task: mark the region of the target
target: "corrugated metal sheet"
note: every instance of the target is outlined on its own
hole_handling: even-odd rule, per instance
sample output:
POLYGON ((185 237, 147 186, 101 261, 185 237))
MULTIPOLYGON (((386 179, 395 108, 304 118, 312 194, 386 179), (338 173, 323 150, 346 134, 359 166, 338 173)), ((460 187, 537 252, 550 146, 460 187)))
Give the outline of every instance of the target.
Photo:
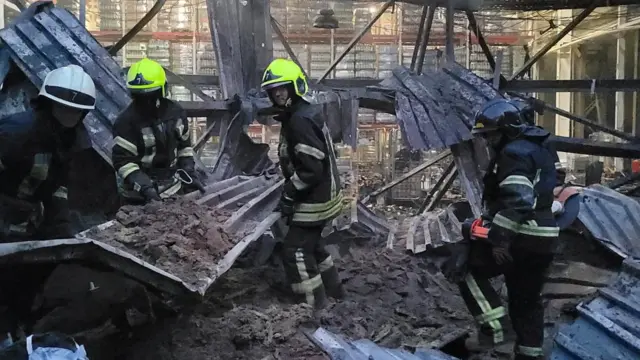
POLYGON ((107 52, 89 33, 71 13, 64 9, 55 7, 50 3, 36 3, 30 6, 31 11, 35 11, 35 15, 22 17, 10 26, 0 30, 0 38, 3 42, 3 47, 10 52, 12 60, 26 76, 32 84, 39 88, 48 72, 56 68, 71 64, 80 65, 93 79, 96 85, 97 95, 96 109, 89 114, 84 121, 96 151, 110 163, 110 158, 112 143, 111 127, 120 111, 124 109, 130 101, 125 85, 121 68, 107 52))
POLYGON ((551 360, 570 360, 581 359, 585 360, 634 359, 640 359, 640 260, 629 258, 623 264, 621 272, 609 287, 599 290, 599 297, 586 304, 578 305, 579 318, 573 324, 562 327, 554 340, 554 347, 550 357, 551 360))
POLYGON ((414 353, 401 349, 390 349, 381 347, 369 340, 363 340, 349 341, 339 335, 334 334, 322 328, 306 334, 315 344, 326 352, 332 360, 434 360, 456 360, 458 359, 437 350, 429 349, 419 349, 414 353))
POLYGON ((628 256, 640 257, 640 203, 636 200, 601 185, 593 185, 583 190, 578 218, 594 238, 616 254, 624 258, 628 256))
POLYGON ((397 119, 400 124, 403 136, 410 146, 415 149, 442 149, 473 138, 470 132, 475 111, 487 101, 500 96, 496 91, 481 78, 459 65, 452 62, 440 70, 425 69, 423 74, 418 76, 402 66, 393 70, 393 76, 383 81, 382 85, 396 90, 395 105, 397 119))
POLYGON ((446 245, 458 242, 462 240, 461 229, 461 224, 456 215, 453 206, 450 206, 445 209, 438 209, 419 216, 408 217, 399 222, 394 223, 389 234, 387 242, 387 248, 407 250, 417 254, 430 250, 436 249, 446 245))

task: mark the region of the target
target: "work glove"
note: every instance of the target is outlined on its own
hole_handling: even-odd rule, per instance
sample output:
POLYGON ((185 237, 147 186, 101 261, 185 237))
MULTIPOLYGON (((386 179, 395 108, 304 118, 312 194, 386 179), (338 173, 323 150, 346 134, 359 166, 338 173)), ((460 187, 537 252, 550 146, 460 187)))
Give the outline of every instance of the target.
POLYGON ((283 220, 284 218, 287 225, 290 225, 295 211, 295 204, 294 200, 290 197, 284 192, 283 192, 281 196, 280 200, 277 206, 276 211, 281 212, 283 220))
POLYGON ((511 255, 507 244, 501 244, 499 245, 494 245, 492 248, 492 254, 495 261, 498 265, 504 265, 509 263, 513 261, 513 259, 511 255))
POLYGON ((147 187, 149 188, 144 189, 141 193, 144 198, 146 202, 155 201, 162 201, 162 200, 156 189, 152 187, 147 187))
POLYGON ((464 240, 463 241, 453 244, 449 247, 450 254, 446 261, 441 265, 441 271, 447 280, 453 283, 458 283, 464 280, 465 276, 467 275, 469 255, 470 253, 470 243, 464 240))
POLYGON ((205 194, 206 190, 204 185, 196 171, 191 171, 193 172, 188 172, 188 174, 191 179, 191 184, 188 185, 194 188, 203 194, 205 194))

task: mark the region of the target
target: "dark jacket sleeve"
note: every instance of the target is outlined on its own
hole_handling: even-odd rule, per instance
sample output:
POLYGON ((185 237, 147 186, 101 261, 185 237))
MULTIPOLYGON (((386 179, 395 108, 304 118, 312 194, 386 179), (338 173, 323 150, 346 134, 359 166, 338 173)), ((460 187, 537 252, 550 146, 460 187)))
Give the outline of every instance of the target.
POLYGON ((321 132, 315 125, 311 119, 303 118, 295 115, 289 120, 292 131, 291 135, 296 141, 293 151, 297 161, 294 164, 294 171, 290 179, 285 182, 285 194, 295 199, 298 194, 306 191, 317 185, 322 179, 324 166, 323 161, 327 155, 325 142, 321 132))
POLYGON ((536 197, 533 183, 536 173, 535 165, 532 158, 525 154, 518 154, 505 148, 499 156, 497 163, 497 180, 499 184, 499 193, 494 201, 498 202, 500 210, 494 215, 489 233, 489 241, 496 245, 508 243, 513 236, 520 232, 520 226, 534 217, 536 197))
POLYGON ((140 166, 144 150, 144 144, 139 143, 139 134, 131 122, 125 111, 116 121, 113 132, 114 139, 114 143, 112 151, 112 162, 114 167, 118 173, 124 180, 132 185, 136 191, 142 192, 148 188, 154 186, 149 176, 142 171, 140 166))
POLYGON ((566 178, 566 170, 561 163, 557 152, 554 144, 547 140, 544 145, 546 149, 550 152, 553 157, 555 162, 556 176, 556 186, 561 186, 565 184, 566 178))
POLYGON ((282 172, 285 179, 288 180, 292 177, 295 171, 289 157, 288 148, 288 144, 286 139, 281 133, 278 148, 278 152, 279 164, 282 172))
POLYGON ((191 141, 189 122, 185 111, 180 108, 180 117, 177 121, 178 140, 177 145, 178 167, 190 173, 195 170, 194 152, 191 141))
POLYGON ((59 179, 52 179, 56 183, 55 190, 42 200, 44 211, 43 221, 37 232, 38 237, 44 240, 48 239, 69 238, 73 236, 71 228, 68 201, 68 178, 69 167, 68 164, 62 166, 59 179))

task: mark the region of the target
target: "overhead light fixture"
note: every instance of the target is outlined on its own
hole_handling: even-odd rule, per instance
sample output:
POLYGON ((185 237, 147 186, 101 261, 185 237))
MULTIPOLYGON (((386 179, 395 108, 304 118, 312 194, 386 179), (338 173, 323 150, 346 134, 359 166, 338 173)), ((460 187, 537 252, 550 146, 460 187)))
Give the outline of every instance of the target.
POLYGON ((324 9, 319 11, 319 14, 315 18, 313 23, 313 27, 317 28, 326 29, 334 29, 339 28, 339 24, 338 20, 334 16, 334 11, 331 9, 324 9))

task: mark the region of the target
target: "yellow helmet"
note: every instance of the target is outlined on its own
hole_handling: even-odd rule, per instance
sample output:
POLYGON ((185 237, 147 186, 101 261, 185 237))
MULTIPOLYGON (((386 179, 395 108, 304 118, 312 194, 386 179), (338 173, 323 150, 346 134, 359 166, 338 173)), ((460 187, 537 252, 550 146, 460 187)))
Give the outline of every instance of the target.
POLYGON ((132 94, 141 93, 145 93, 160 90, 162 91, 162 97, 166 96, 166 75, 162 66, 157 62, 144 57, 143 59, 137 62, 130 67, 127 77, 127 86, 132 94))
POLYGON ((301 96, 305 95, 308 91, 307 81, 301 68, 294 62, 290 60, 281 58, 277 58, 270 63, 264 73, 261 85, 262 89, 266 90, 288 84, 293 84, 296 95, 301 96))

